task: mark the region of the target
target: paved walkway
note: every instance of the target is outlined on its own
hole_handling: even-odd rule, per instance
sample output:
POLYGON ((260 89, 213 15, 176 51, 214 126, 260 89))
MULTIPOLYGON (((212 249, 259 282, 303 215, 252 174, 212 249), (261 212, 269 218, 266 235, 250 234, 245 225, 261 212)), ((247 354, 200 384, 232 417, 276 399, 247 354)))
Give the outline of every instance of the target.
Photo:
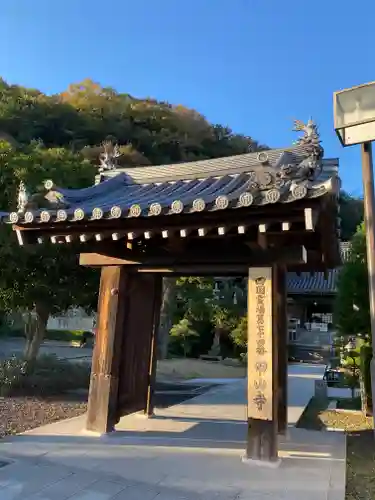
MULTIPOLYGON (((62 359, 66 359, 91 362, 93 350, 91 347, 81 348, 73 347, 66 342, 52 341, 47 340, 42 345, 40 349, 40 354, 49 355, 55 355, 62 359)), ((23 338, 4 338, 0 340, 0 359, 4 359, 14 355, 18 356, 22 354, 24 349, 25 341, 23 338)))
POLYGON ((0 500, 21 500, 119 500, 280 500, 344 500, 345 438, 341 433, 303 431, 292 426, 312 395, 314 378, 322 375, 317 366, 290 366, 289 387, 289 406, 290 427, 288 435, 280 444, 281 465, 276 469, 243 464, 241 460, 246 429, 244 404, 245 392, 245 381, 220 386, 192 400, 158 412, 154 419, 148 420, 136 414, 122 419, 115 434, 99 438, 83 433, 84 418, 80 417, 51 425, 0 442, 0 459, 11 459, 15 462, 0 469, 0 500))

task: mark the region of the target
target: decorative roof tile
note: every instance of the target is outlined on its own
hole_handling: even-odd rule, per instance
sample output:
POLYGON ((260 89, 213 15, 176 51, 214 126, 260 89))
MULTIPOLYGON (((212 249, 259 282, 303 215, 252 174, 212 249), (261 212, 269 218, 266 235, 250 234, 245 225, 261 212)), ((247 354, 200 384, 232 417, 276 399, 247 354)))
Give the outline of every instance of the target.
POLYGON ((116 168, 115 162, 117 155, 106 145, 106 154, 112 157, 102 159, 101 172, 98 183, 86 189, 61 189, 54 186, 52 181, 47 182, 47 187, 51 188, 46 195, 46 207, 32 211, 32 217, 25 218, 26 208, 30 212, 26 203, 24 209, 10 215, 8 221, 14 221, 16 213, 19 224, 46 222, 46 208, 50 217, 50 223, 67 221, 95 220, 99 219, 157 216, 163 214, 173 214, 232 209, 238 209, 252 205, 287 203, 307 198, 315 198, 329 194, 338 195, 340 184, 337 174, 337 162, 331 160, 332 175, 322 177, 325 163, 317 129, 313 122, 310 121, 305 125, 297 121, 295 130, 301 130, 305 133, 292 148, 272 150, 173 165, 147 166, 128 168, 116 168), (104 159, 108 168, 102 168, 104 159), (63 209, 65 217, 61 217, 63 209))

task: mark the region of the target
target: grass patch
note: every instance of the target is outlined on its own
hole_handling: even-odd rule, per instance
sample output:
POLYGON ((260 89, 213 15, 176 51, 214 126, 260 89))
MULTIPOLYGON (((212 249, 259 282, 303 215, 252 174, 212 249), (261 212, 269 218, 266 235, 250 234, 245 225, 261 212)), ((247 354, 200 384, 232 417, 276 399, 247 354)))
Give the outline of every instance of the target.
MULTIPOLYGON (((296 426, 312 430, 322 430, 329 427, 339 429, 346 431, 347 439, 346 487, 346 495, 345 500, 375 500, 375 444, 372 418, 364 416, 361 412, 355 413, 342 411, 328 410, 329 399, 324 400, 312 398, 309 403, 296 426)), ((343 399, 338 401, 338 408, 351 410, 361 408, 360 397, 353 400, 345 400, 343 399)))
POLYGON ((346 496, 346 500, 371 500, 375 499, 375 444, 373 430, 369 429, 366 430, 354 431, 347 433, 347 473, 346 496))
POLYGON ((221 362, 204 361, 204 360, 185 358, 178 359, 170 359, 157 361, 157 375, 168 380, 179 379, 205 378, 209 379, 214 378, 242 378, 246 376, 246 366, 234 366, 226 365, 221 362))
MULTIPOLYGON (((349 432, 367 430, 372 427, 372 419, 363 415, 361 412, 355 413, 351 412, 328 410, 330 399, 319 399, 314 397, 310 401, 302 415, 297 423, 296 427, 312 430, 322 430, 328 428, 342 429, 349 432)), ((339 400, 339 405, 349 410, 357 409, 358 405, 358 397, 351 404, 349 400, 339 400)))

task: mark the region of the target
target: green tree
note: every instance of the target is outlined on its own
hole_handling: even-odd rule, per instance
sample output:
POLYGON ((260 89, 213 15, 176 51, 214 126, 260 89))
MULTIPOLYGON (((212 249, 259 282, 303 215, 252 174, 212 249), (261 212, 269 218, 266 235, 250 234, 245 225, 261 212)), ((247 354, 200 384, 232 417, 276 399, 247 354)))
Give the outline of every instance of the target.
POLYGON ((182 340, 183 349, 184 357, 187 357, 191 349, 191 340, 199 336, 196 330, 193 329, 191 324, 187 318, 183 318, 176 324, 171 328, 170 333, 171 337, 175 337, 182 340))
POLYGON ((160 320, 158 336, 158 359, 164 359, 168 356, 169 336, 173 323, 173 317, 174 303, 176 291, 176 278, 170 278, 166 277, 163 278, 162 299, 160 315, 160 320))
POLYGON ((211 307, 211 320, 214 330, 214 340, 213 349, 220 347, 220 352, 222 355, 222 344, 224 339, 230 337, 230 333, 238 323, 239 319, 244 313, 246 309, 246 294, 243 286, 232 279, 225 279, 220 281, 218 289, 214 291, 211 307))
POLYGON ((346 335, 369 334, 370 330, 369 298, 368 293, 368 282, 366 256, 366 244, 364 223, 361 223, 351 241, 351 252, 350 257, 341 270, 338 280, 334 311, 334 322, 340 335, 346 335))
POLYGON ((351 239, 356 232, 359 225, 363 219, 363 210, 364 210, 362 198, 356 197, 350 195, 344 191, 341 191, 339 201, 340 208, 341 228, 341 238, 343 241, 347 241, 351 239))
MULTIPOLYGON (((44 336, 49 315, 65 311, 71 306, 82 306, 88 308, 94 305, 98 281, 97 272, 79 266, 77 257, 78 249, 48 243, 41 245, 32 245, 28 247, 20 247, 13 232, 9 226, 1 226, 0 231, 0 258, 3 263, 0 279, 0 306, 3 311, 14 311, 18 310, 35 311, 37 327, 34 335, 30 336, 25 352, 29 361, 35 359, 44 336)), ((78 187, 89 184, 93 175, 91 165, 79 155, 63 149, 45 149, 38 142, 20 150, 14 149, 9 143, 2 141, 0 145, 0 206, 15 208, 18 185, 21 180, 33 191, 37 191, 38 187, 44 180, 52 178, 56 183, 74 187, 78 187)))

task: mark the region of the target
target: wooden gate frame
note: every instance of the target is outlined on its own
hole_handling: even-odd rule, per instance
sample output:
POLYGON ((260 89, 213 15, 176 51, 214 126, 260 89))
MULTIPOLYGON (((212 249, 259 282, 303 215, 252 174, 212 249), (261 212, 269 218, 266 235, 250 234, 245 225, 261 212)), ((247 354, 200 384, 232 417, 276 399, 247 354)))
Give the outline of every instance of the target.
POLYGON ((46 181, 46 208, 36 208, 32 197, 28 200, 26 186, 21 182, 17 212, 0 213, 1 220, 12 224, 20 244, 80 244, 80 265, 101 267, 97 339, 94 350, 90 386, 87 429, 99 433, 111 432, 121 416, 138 410, 152 415, 156 367, 156 341, 160 310, 162 276, 247 276, 249 285, 248 331, 248 430, 246 458, 270 462, 277 461, 277 435, 287 430, 287 373, 286 270, 301 272, 327 271, 340 265, 338 202, 340 183, 337 173, 338 160, 324 160, 317 126, 310 119, 307 125, 297 121, 294 128, 304 135, 291 147, 222 158, 155 167, 116 168, 116 150, 107 143, 96 185, 81 190, 56 188, 51 180, 46 181), (326 164, 328 177, 320 178, 326 164))

